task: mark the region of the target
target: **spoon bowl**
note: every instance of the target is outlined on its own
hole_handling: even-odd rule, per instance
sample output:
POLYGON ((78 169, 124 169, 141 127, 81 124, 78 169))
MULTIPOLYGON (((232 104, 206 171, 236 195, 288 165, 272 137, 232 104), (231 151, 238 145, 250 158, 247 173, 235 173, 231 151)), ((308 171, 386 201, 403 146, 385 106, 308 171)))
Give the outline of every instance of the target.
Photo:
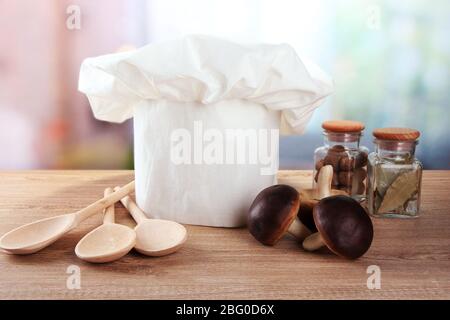
POLYGON ((134 230, 126 226, 113 223, 108 223, 100 226, 90 232, 82 238, 75 248, 75 252, 78 257, 83 260, 94 263, 102 263, 111 262, 121 258, 129 252, 134 247, 136 239, 136 234, 134 230))
MULTIPOLYGON (((164 256, 175 252, 181 248, 187 239, 187 232, 184 226, 174 221, 159 219, 149 219, 144 213, 129 196, 124 196, 120 201, 129 212, 137 224, 135 228, 136 236, 137 235, 135 249, 142 254, 149 256, 164 256)), ((117 190, 117 186, 114 190, 117 190)))
POLYGON ((66 214, 40 220, 21 226, 8 232, 0 238, 0 247, 8 253, 21 255, 30 254, 38 251, 58 240, 63 235, 70 230, 74 223, 76 218, 76 214, 66 214))
POLYGON ((123 197, 127 195, 135 189, 135 182, 133 181, 123 187, 118 189, 109 195, 76 212, 44 219, 27 224, 12 230, 7 233, 0 238, 0 249, 12 254, 32 254, 44 248, 62 237, 64 234, 77 227, 79 223, 93 215, 100 212, 104 209, 118 201, 123 197))
MULTIPOLYGON (((136 242, 136 234, 134 230, 126 226, 115 223, 115 206, 113 204, 104 210, 103 224, 90 232, 79 241, 75 249, 75 254, 81 259, 93 263, 104 263, 113 261, 119 259, 128 253, 134 246, 136 242)), ((105 197, 113 193, 113 188, 106 188, 104 192, 105 197)))
POLYGON ((184 244, 187 238, 187 233, 185 228, 180 224, 169 220, 153 219, 145 219, 135 227, 135 230, 137 237, 135 249, 142 254, 150 256, 162 256, 167 255, 176 251, 184 244))

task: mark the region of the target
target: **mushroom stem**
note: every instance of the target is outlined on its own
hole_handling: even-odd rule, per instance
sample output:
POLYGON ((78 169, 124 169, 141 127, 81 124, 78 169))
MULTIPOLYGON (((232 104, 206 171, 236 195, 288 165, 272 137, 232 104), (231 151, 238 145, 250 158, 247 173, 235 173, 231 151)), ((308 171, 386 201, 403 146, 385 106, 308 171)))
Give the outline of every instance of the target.
POLYGON ((333 174, 333 167, 330 165, 326 165, 321 168, 319 172, 318 181, 318 195, 319 199, 320 199, 331 196, 331 189, 333 174))
POLYGON ((303 248, 308 251, 314 251, 319 249, 324 246, 325 246, 325 242, 324 244, 322 237, 319 232, 317 232, 313 234, 304 239, 303 244, 303 248))
POLYGON ((295 237, 300 241, 302 241, 307 237, 311 235, 311 231, 297 218, 295 218, 289 227, 287 231, 295 237))

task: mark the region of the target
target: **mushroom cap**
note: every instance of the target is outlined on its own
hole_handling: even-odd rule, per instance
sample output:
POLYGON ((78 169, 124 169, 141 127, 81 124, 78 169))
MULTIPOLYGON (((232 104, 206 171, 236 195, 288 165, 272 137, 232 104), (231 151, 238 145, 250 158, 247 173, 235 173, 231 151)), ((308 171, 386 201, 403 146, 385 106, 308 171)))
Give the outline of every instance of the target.
POLYGON ((302 222, 303 225, 307 227, 309 231, 313 232, 317 232, 317 229, 314 222, 313 214, 313 210, 314 206, 318 203, 318 200, 305 200, 304 202, 302 198, 301 200, 301 204, 297 215, 298 219, 302 222))
POLYGON ((271 186, 261 191, 257 196, 250 207, 248 213, 248 228, 250 232, 257 240, 266 245, 274 245, 282 236, 287 230, 297 215, 300 204, 300 196, 296 189, 290 186, 280 184, 271 186))
POLYGON ((372 242, 373 236, 373 226, 370 218, 362 206, 355 200, 347 196, 337 195, 324 198, 320 200, 313 210, 313 215, 316 227, 320 233, 323 240, 327 247, 336 254, 351 259, 355 259, 363 255, 369 248, 372 242))

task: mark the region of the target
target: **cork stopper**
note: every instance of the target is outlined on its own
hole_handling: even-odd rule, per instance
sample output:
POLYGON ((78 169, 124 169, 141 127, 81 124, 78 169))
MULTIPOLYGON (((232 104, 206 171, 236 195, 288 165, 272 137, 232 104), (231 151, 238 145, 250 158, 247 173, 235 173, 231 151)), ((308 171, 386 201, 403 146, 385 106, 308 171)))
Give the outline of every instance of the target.
POLYGON ((340 133, 347 133, 345 132, 354 133, 361 132, 365 127, 363 123, 357 121, 345 120, 331 120, 329 121, 324 121, 322 124, 322 128, 326 130, 326 131, 340 133))
POLYGON ((379 128, 374 130, 373 132, 373 136, 378 139, 382 140, 403 141, 414 141, 419 138, 420 134, 421 133, 417 130, 409 128, 398 128, 392 127, 390 128, 379 128))

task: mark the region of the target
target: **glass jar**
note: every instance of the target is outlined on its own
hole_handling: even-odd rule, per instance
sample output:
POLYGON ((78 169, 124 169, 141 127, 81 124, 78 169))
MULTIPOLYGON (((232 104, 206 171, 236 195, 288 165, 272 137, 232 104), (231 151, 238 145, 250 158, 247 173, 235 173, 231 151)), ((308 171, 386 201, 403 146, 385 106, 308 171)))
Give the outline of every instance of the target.
POLYGON ((336 189, 344 191, 357 200, 361 200, 365 198, 366 190, 365 182, 367 174, 366 167, 367 163, 368 149, 360 144, 360 139, 365 126, 361 123, 356 121, 340 120, 334 121, 327 121, 322 124, 324 139, 324 145, 316 149, 314 153, 314 157, 313 188, 317 188, 317 180, 320 169, 325 165, 331 165, 333 169, 332 189, 336 189))
POLYGON ((415 150, 420 132, 414 129, 402 128, 384 128, 373 131, 375 147, 375 152, 369 154, 367 202, 369 213, 374 216, 381 217, 393 217, 410 218, 419 216, 422 170, 422 165, 420 161, 415 158, 415 150))

